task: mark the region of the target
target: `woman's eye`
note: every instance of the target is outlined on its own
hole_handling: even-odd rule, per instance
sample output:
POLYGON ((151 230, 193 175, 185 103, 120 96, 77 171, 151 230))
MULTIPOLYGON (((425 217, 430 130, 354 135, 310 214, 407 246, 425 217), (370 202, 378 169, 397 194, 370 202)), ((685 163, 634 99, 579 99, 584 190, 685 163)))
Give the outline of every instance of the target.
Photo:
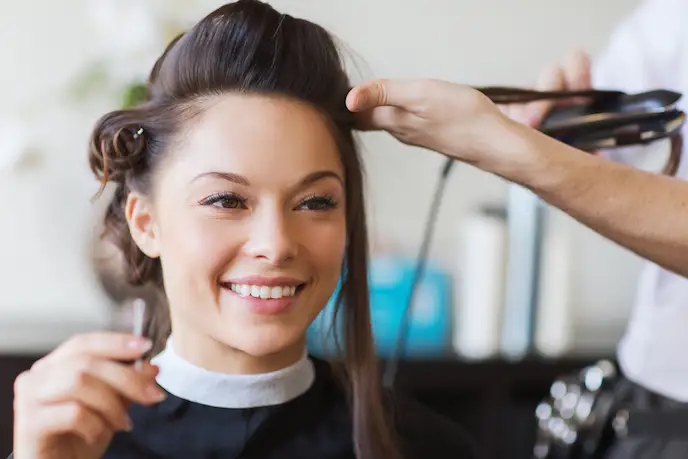
POLYGON ((208 206, 219 207, 225 209, 240 209, 245 208, 245 200, 237 196, 229 195, 216 195, 209 197, 202 201, 202 205, 208 206))
POLYGON ((319 197, 314 197, 304 200, 300 206, 300 208, 307 210, 314 211, 323 211, 328 210, 335 207, 337 205, 332 198, 325 196, 317 196, 319 197))

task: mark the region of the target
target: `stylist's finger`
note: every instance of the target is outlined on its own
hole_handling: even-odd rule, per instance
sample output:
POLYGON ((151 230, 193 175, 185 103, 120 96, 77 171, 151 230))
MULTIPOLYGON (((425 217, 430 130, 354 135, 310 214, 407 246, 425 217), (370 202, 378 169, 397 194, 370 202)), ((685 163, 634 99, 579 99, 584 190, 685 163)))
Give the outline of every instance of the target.
POLYGON ((591 89, 592 84, 591 77, 591 62, 588 54, 582 51, 577 50, 570 53, 566 58, 563 65, 564 69, 564 76, 567 88, 571 90, 586 90, 591 89))
POLYGON ((428 100, 431 96, 431 86, 427 80, 406 80, 378 79, 363 83, 353 88, 349 93, 346 100, 347 109, 355 113, 357 130, 385 130, 396 135, 401 133, 417 120, 423 107, 428 106, 428 100))
POLYGON ((360 112, 383 106, 393 106, 412 111, 422 102, 422 83, 416 80, 390 79, 376 79, 361 84, 353 88, 347 96, 346 101, 347 108, 353 112, 360 112))
POLYGON ((76 403, 92 412, 97 414, 109 424, 109 429, 113 431, 131 428, 131 421, 128 416, 127 410, 128 402, 102 380, 84 371, 68 371, 64 370, 60 378, 54 378, 50 380, 39 378, 32 388, 36 393, 32 403, 45 406, 52 406, 61 404, 76 403))
MULTIPOLYGON (((536 82, 535 89, 539 91, 562 91, 568 89, 563 67, 557 64, 553 64, 545 68, 536 82)), ((523 109, 523 119, 518 120, 531 127, 535 128, 539 126, 544 118, 551 110, 555 104, 555 100, 545 100, 530 103, 523 109)))
MULTIPOLYGON (((568 91, 589 90, 591 85, 590 60, 588 54, 579 50, 574 50, 568 54, 560 65, 552 65, 542 73, 536 84, 536 89, 543 91, 568 91)), ((538 127, 555 105, 564 105, 576 102, 580 102, 581 98, 573 98, 564 100, 548 100, 535 102, 528 105, 525 110, 524 122, 532 127, 538 127)))
POLYGON ((417 128, 417 125, 421 118, 413 113, 397 107, 391 106, 380 106, 363 112, 356 113, 356 128, 361 131, 378 130, 384 130, 395 136, 402 135, 410 130, 417 128))
MULTIPOLYGON (((133 365, 85 356, 80 358, 71 358, 59 360, 48 361, 33 371, 37 374, 46 376, 43 383, 53 390, 59 389, 60 385, 51 380, 51 376, 59 375, 62 380, 71 381, 71 388, 97 380, 100 383, 105 383, 110 391, 123 399, 146 405, 158 403, 164 398, 164 394, 157 385, 155 378, 159 369, 147 362, 142 362, 141 368, 137 369, 133 365)), ((38 390, 34 397, 39 398, 38 390)))
POLYGON ((493 103, 483 94, 471 87, 435 79, 400 80, 394 79, 379 79, 363 83, 350 90, 346 100, 347 108, 355 113, 357 128, 361 130, 385 130, 398 136, 403 141, 409 141, 414 133, 428 134, 431 127, 440 125, 455 126, 464 116, 473 117, 496 109, 493 103))
POLYGON ((62 344, 42 361, 57 359, 61 359, 66 356, 87 355, 95 357, 127 361, 138 359, 151 348, 152 342, 145 338, 126 333, 106 332, 89 333, 79 334, 74 336, 62 344))

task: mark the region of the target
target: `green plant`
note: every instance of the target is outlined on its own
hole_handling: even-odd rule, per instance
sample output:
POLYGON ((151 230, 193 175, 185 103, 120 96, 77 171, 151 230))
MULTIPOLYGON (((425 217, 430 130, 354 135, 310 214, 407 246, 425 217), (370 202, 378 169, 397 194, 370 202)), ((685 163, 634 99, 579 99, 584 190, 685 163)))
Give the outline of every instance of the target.
POLYGON ((122 103, 122 108, 126 109, 140 104, 145 101, 147 92, 147 88, 145 83, 140 83, 136 82, 129 85, 124 91, 122 103))

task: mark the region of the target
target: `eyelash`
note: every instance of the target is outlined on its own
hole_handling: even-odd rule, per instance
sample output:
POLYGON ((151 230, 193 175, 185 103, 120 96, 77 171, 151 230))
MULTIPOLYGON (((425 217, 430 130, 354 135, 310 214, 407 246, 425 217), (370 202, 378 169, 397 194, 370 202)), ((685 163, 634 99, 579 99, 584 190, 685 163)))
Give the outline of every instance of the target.
MULTIPOLYGON (((217 193, 203 199, 198 203, 204 206, 214 206, 215 204, 229 201, 233 201, 238 202, 241 207, 239 208, 245 208, 246 198, 241 196, 234 193, 217 193)), ((225 209, 229 209, 234 210, 238 207, 226 207, 221 205, 219 206, 215 206, 225 209)))
MULTIPOLYGON (((216 204, 229 201, 237 202, 239 207, 227 207, 223 205, 215 206, 223 209, 234 210, 246 208, 246 204, 247 198, 241 196, 234 193, 216 193, 201 200, 198 204, 205 206, 213 206, 216 204)), ((326 211, 336 207, 337 203, 332 196, 326 194, 324 195, 318 195, 314 194, 308 196, 300 201, 296 208, 315 203, 320 207, 315 209, 311 208, 304 209, 318 212, 326 211)))
POLYGON ((316 203, 322 207, 318 209, 306 209, 317 212, 321 212, 336 208, 337 203, 332 196, 326 194, 320 195, 313 194, 308 196, 302 200, 298 206, 302 206, 311 203, 316 203))

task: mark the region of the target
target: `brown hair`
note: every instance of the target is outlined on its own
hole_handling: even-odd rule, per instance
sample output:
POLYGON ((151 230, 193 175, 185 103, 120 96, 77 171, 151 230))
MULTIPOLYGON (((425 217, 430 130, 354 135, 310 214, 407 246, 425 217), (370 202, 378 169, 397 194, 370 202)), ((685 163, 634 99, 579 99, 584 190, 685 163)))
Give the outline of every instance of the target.
MULTIPOLYGON (((268 5, 256 0, 241 0, 216 9, 184 34, 172 41, 153 67, 148 81, 146 99, 138 106, 108 113, 98 121, 92 134, 90 150, 90 167, 104 185, 109 181, 117 184, 105 216, 105 231, 121 251, 126 265, 127 281, 134 286, 151 286, 164 297, 161 261, 145 256, 131 238, 123 211, 129 191, 150 192, 152 174, 157 168, 182 124, 200 113, 202 98, 226 92, 238 92, 285 96, 307 102, 326 115, 338 145, 345 172, 347 243, 335 316, 344 314, 344 381, 352 404, 353 434, 357 456, 362 459, 393 458, 398 456, 391 428, 384 411, 370 320, 367 263, 368 249, 363 188, 363 171, 353 134, 353 119, 344 102, 350 85, 333 38, 325 29, 308 21, 281 14, 268 5)), ((159 350, 169 334, 169 313, 164 302, 155 308, 147 326, 159 350)))

